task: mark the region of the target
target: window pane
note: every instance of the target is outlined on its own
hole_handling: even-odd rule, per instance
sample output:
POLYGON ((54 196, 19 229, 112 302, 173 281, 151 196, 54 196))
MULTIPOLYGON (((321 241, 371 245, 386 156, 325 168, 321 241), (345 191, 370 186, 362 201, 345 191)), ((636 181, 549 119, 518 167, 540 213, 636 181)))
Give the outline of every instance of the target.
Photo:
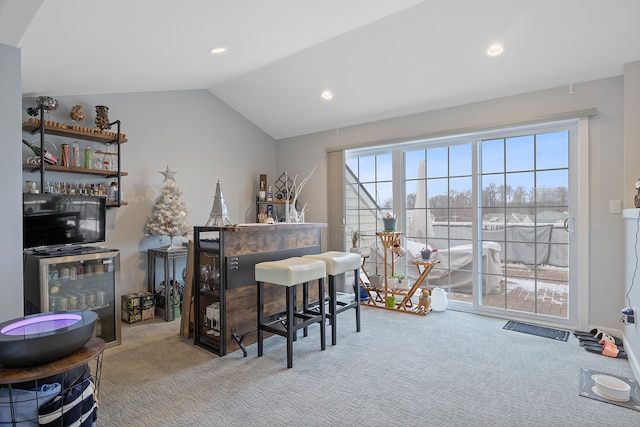
POLYGON ((453 208, 467 208, 472 206, 472 181, 471 177, 466 177, 462 178, 451 178, 450 183, 450 191, 449 195, 450 201, 450 206, 453 208))
POLYGON ((448 176, 448 147, 442 147, 436 148, 428 149, 426 154, 427 158, 426 172, 426 176, 429 178, 444 177, 448 176))
POLYGON ((415 179, 419 177, 419 166, 421 161, 424 161, 425 154, 425 150, 420 150, 416 151, 407 151, 405 159, 405 179, 415 179))
POLYGON ((366 156, 364 157, 360 157, 359 162, 359 168, 358 175, 361 182, 371 182, 375 181, 376 171, 375 160, 375 156, 366 156))
POLYGON ((358 176, 358 163, 359 159, 355 157, 353 158, 348 158, 346 161, 346 163, 349 168, 354 174, 354 175, 358 176))
POLYGON ((536 200, 538 204, 546 206, 564 206, 568 205, 568 170, 550 170, 552 171, 538 172, 536 174, 536 200))
POLYGON ((534 186, 534 172, 524 172, 522 173, 506 173, 506 190, 507 204, 512 205, 523 205, 527 204, 528 196, 532 193, 534 186))
POLYGON ((472 173, 472 148, 471 144, 467 144, 463 145, 458 145, 450 147, 450 169, 449 174, 452 176, 470 176, 472 173))
POLYGON ((423 183, 423 181, 418 181, 414 180, 412 181, 408 181, 405 183, 406 189, 406 209, 412 209, 415 205, 417 190, 418 183, 423 183))
POLYGON ((378 206, 382 208, 387 208, 391 210, 393 206, 392 183, 390 182, 382 182, 377 184, 377 189, 376 198, 378 206))
POLYGON ((392 162, 392 158, 391 153, 387 154, 377 155, 377 175, 376 177, 378 181, 391 181, 393 178, 392 162))
POLYGON ((441 179, 431 179, 427 180, 427 195, 431 207, 448 207, 448 181, 445 177, 441 179), (441 201, 444 197, 444 203, 441 201))
POLYGON ((482 141, 481 146, 481 169, 482 173, 504 172, 504 139, 496 139, 494 140, 490 140, 482 141))
POLYGON ((503 195, 504 185, 504 176, 501 174, 494 174, 490 175, 485 175, 481 176, 482 199, 481 206, 491 207, 504 206, 504 199, 503 195))
POLYGON ((569 136, 568 132, 564 131, 560 132, 536 135, 536 168, 539 169, 564 168, 568 168, 568 140, 569 136))
POLYGON ((534 139, 533 135, 516 137, 506 139, 506 171, 516 171, 533 170, 534 166, 534 139))

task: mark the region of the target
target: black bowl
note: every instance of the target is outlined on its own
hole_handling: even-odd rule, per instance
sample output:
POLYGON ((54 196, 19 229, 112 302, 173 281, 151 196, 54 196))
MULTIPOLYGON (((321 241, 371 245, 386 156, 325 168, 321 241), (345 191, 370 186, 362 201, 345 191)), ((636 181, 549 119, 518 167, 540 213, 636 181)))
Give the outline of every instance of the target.
POLYGON ((98 314, 92 311, 73 310, 50 313, 40 313, 19 318, 0 323, 0 364, 9 367, 15 367, 41 364, 64 357, 80 349, 90 340, 93 335, 98 314))

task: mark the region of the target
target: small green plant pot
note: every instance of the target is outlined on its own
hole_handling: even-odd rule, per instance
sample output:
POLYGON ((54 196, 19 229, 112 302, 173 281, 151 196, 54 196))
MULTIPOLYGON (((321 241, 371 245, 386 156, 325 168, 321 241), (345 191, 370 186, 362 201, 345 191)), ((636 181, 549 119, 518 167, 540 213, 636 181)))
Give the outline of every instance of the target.
POLYGON ((396 230, 397 218, 383 218, 384 230, 386 232, 395 232, 396 230))

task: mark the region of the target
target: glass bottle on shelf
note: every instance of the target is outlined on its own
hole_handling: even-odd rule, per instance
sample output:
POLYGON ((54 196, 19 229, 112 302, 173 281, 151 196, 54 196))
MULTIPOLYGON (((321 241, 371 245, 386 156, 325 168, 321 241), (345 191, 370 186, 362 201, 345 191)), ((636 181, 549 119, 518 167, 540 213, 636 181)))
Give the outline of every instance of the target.
POLYGON ((91 169, 92 165, 92 148, 90 145, 86 145, 84 149, 84 168, 87 169, 91 169))
POLYGON ((82 167, 81 166, 81 160, 80 155, 79 144, 76 140, 73 143, 73 161, 72 166, 78 168, 82 167))

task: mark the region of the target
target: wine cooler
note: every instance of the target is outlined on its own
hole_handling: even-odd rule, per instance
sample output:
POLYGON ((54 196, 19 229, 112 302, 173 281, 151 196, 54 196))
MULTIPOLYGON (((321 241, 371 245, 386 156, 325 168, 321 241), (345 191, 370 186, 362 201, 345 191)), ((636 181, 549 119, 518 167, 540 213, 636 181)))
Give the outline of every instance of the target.
POLYGON ((98 316, 95 335, 104 340, 108 347, 120 344, 121 311, 120 302, 119 269, 120 257, 118 250, 89 247, 65 250, 33 251, 25 252, 24 267, 24 309, 25 315, 43 312, 51 312, 71 310, 93 310, 98 316))

